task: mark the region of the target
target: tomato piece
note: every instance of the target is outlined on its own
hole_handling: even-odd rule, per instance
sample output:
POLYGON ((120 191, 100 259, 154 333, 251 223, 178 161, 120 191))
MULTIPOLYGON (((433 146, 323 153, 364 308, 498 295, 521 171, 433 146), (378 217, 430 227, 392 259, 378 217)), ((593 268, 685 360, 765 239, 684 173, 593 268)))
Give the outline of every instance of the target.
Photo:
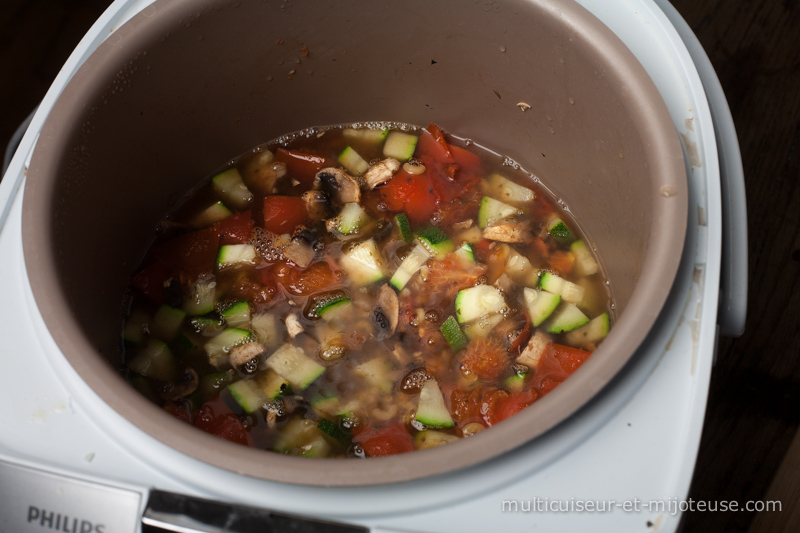
POLYGON ((253 446, 254 442, 252 437, 244 426, 242 422, 219 397, 217 397, 206 402, 195 414, 194 426, 200 429, 218 437, 235 443, 247 446, 253 446))
POLYGON ((508 369, 510 360, 505 347, 497 340, 493 338, 479 338, 471 342, 463 353, 462 358, 462 368, 484 380, 491 381, 496 380, 508 369))
POLYGON ((439 205, 439 197, 432 185, 431 179, 424 174, 410 177, 408 191, 404 203, 404 209, 411 223, 416 225, 427 224, 439 205))
POLYGON ((306 296, 324 290, 331 288, 339 283, 339 278, 331 268, 327 262, 321 261, 310 265, 304 270, 293 269, 293 272, 287 276, 287 280, 283 284, 287 291, 297 295, 306 296))
POLYGON ((497 401, 493 413, 493 424, 503 421, 518 413, 530 405, 538 398, 538 393, 534 390, 513 393, 497 401))
POLYGON ((307 224, 309 219, 305 204, 302 198, 289 196, 272 195, 264 198, 263 202, 262 227, 267 230, 277 234, 292 233, 298 226, 307 224))
POLYGON ((131 280, 131 285, 153 303, 159 305, 165 302, 166 298, 165 285, 166 281, 171 277, 171 270, 169 266, 162 261, 157 260, 146 267, 145 267, 134 275, 131 280))
POLYGON ((452 156, 459 168, 459 172, 457 176, 459 181, 463 181, 467 178, 471 178, 479 176, 483 174, 483 163, 479 155, 458 146, 450 145, 450 152, 452 156))
POLYGON ((394 424, 380 428, 366 428, 355 437, 355 440, 361 444, 364 450, 367 455, 373 457, 393 455, 413 451, 413 441, 407 429, 402 424, 394 424))
POLYGON ((426 156, 440 165, 447 164, 454 164, 456 161, 451 153, 449 144, 447 142, 441 129, 436 125, 432 123, 427 128, 419 137, 416 149, 416 153, 422 156, 426 156))
POLYGON ((320 156, 283 148, 277 148, 275 156, 276 160, 285 164, 290 175, 295 178, 306 188, 310 188, 317 172, 323 168, 331 165, 331 163, 327 158, 320 156))
POLYGON ((221 245, 230 244, 241 244, 250 241, 252 237, 253 225, 252 212, 249 210, 232 215, 221 221, 215 224, 217 230, 219 235, 221 245))
POLYGON ((174 401, 166 401, 163 407, 165 411, 182 421, 190 424, 192 423, 191 418, 191 413, 185 406, 178 402, 174 401))
POLYGON ((591 354, 590 352, 555 343, 548 343, 542 355, 529 386, 538 391, 541 397, 550 392, 585 362, 591 354))
POLYGON ((158 244, 154 247, 152 256, 167 268, 167 277, 163 281, 172 276, 181 276, 192 281, 202 274, 211 274, 214 270, 220 241, 218 229, 213 226, 205 229, 195 231, 178 236, 158 244))
POLYGON ((574 254, 561 250, 557 250, 550 255, 550 267, 562 276, 570 273, 573 267, 575 259, 574 254))
POLYGON ((581 366, 590 356, 592 352, 555 343, 550 343, 546 348, 546 352, 549 351, 559 362, 564 371, 571 374, 581 366))
POLYGON ((486 386, 479 386, 472 390, 456 389, 450 395, 451 400, 450 411, 460 427, 473 422, 479 422, 487 426, 494 425, 496 418, 495 412, 498 404, 510 394, 502 389, 486 386))

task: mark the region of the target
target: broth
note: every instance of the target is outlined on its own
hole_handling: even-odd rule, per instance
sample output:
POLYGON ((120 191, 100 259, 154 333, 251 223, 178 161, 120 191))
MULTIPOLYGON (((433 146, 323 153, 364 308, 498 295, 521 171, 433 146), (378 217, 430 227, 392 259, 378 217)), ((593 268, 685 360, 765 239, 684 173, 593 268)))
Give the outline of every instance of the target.
POLYGON ((495 153, 445 134, 434 124, 424 129, 394 123, 315 128, 281 138, 235 160, 191 192, 162 222, 139 270, 132 276, 129 310, 123 325, 124 373, 132 384, 155 403, 189 424, 233 442, 286 454, 323 457, 381 456, 449 443, 501 422, 553 390, 585 361, 609 331, 613 306, 597 257, 575 220, 531 175, 495 153))

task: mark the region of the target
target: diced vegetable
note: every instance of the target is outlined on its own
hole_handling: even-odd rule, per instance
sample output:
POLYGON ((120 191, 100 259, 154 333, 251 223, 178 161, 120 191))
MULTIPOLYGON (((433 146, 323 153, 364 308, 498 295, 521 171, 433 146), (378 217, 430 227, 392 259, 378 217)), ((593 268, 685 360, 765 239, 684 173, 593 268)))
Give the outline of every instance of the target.
POLYGON ((420 393, 416 416, 416 420, 428 427, 435 427, 442 428, 453 427, 455 424, 445 404, 443 396, 436 380, 432 379, 425 382, 420 393))
POLYGON ((391 131, 386 138, 383 151, 384 155, 388 157, 392 157, 402 161, 410 159, 413 155, 418 141, 418 136, 398 131, 391 131))
POLYGON ((450 315, 440 327, 440 331, 454 352, 458 352, 466 347, 469 341, 464 334, 454 316, 450 315))
POLYGON ((582 301, 586 290, 581 286, 564 279, 557 275, 550 272, 543 272, 540 279, 540 285, 542 289, 551 293, 561 295, 563 300, 572 304, 579 305, 582 301))
POLYGON ((565 223, 559 218, 553 218, 550 222, 547 229, 549 235, 560 242, 571 242, 574 240, 574 236, 565 223))
POLYGON ((564 338, 564 342, 572 346, 582 347, 590 343, 596 343, 603 339, 608 334, 610 327, 610 322, 608 313, 603 313, 592 319, 586 324, 567 333, 564 338))
POLYGON ((343 136, 351 142, 357 142, 359 141, 370 144, 378 145, 385 140, 389 132, 387 129, 383 129, 361 128, 357 129, 353 128, 345 128, 343 131, 343 136))
POLYGON ((143 376, 165 382, 169 381, 174 377, 176 370, 173 355, 168 345, 162 341, 154 338, 150 338, 147 343, 134 358, 129 361, 128 366, 133 372, 143 376))
POLYGON ((204 315, 214 310, 216 291, 216 282, 214 277, 199 277, 190 287, 187 296, 183 302, 183 309, 188 315, 193 316, 204 315))
POLYGON ((516 362, 524 365, 531 369, 535 370, 538 367, 539 361, 545 349, 552 341, 552 337, 546 333, 539 330, 537 330, 533 335, 524 349, 517 358, 516 362))
POLYGON ((138 309, 131 312, 123 327, 123 339, 128 342, 135 344, 141 344, 145 338, 146 334, 149 330, 149 324, 151 320, 150 315, 145 311, 141 309, 138 309))
POLYGON ((346 204, 335 218, 330 220, 330 226, 337 232, 343 235, 357 234, 371 219, 364 209, 357 203, 352 202, 346 204))
POLYGON ((380 251, 373 239, 369 239, 349 249, 344 253, 341 259, 341 264, 354 283, 359 286, 365 286, 380 280, 384 278, 385 263, 380 251))
POLYGON ((456 256, 458 256, 462 263, 467 265, 471 265, 475 263, 475 256, 474 247, 468 242, 463 242, 455 251, 456 256))
POLYGON ((279 330, 278 320, 273 313, 265 312, 254 314, 251 319, 251 328, 258 342, 268 348, 277 347, 280 343, 282 339, 282 334, 279 330))
POLYGON ((453 435, 445 433, 440 431, 428 429, 417 433, 414 438, 414 448, 418 450, 435 447, 457 441, 459 438, 453 435))
POLYGON ((571 331, 580 327, 589 322, 589 318, 573 304, 564 301, 555 312, 550 317, 544 325, 548 332, 555 334, 571 331))
POLYGON ((233 167, 216 175, 212 178, 213 189, 226 204, 237 209, 244 209, 253 201, 253 195, 245 185, 237 168, 233 167))
POLYGON ((242 328, 249 326, 251 318, 250 304, 246 301, 239 301, 223 309, 220 314, 229 327, 242 328))
POLYGON ((227 360, 227 356, 232 348, 250 341, 251 337, 251 333, 247 330, 236 328, 227 328, 218 335, 214 337, 204 344, 204 349, 209 358, 209 362, 214 366, 218 366, 227 360))
POLYGON ((456 317, 459 323, 466 323, 471 322, 487 315, 491 315, 499 313, 506 307, 506 303, 501 292, 497 288, 487 285, 480 285, 458 291, 455 301, 456 317))
POLYGON ((199 228, 204 228, 226 219, 232 215, 232 213, 228 207, 221 201, 217 201, 196 214, 191 221, 192 225, 199 228))
POLYGON ((228 385, 228 389, 233 397, 246 413, 252 413, 260 409, 267 399, 254 380, 244 379, 228 385))
POLYGON ((269 399, 274 399, 281 394, 288 392, 291 388, 291 386, 287 379, 282 377, 272 370, 268 370, 258 374, 254 380, 263 395, 269 399))
POLYGON ((413 240, 414 236, 411 227, 410 223, 406 214, 404 213, 399 213, 394 217, 395 225, 398 230, 400 237, 404 242, 409 243, 413 240))
POLYGON ((266 360, 267 367, 271 368, 280 376, 286 379, 292 386, 295 391, 303 390, 325 372, 325 367, 306 356, 302 348, 288 344, 284 344, 266 360))
POLYGON ((494 173, 488 178, 486 189, 488 195, 510 204, 526 204, 531 202, 537 198, 535 192, 531 189, 518 184, 512 181, 498 173, 494 173))
POLYGON ((315 422, 306 418, 290 420, 279 434, 274 446, 276 452, 292 455, 297 455, 307 457, 325 457, 329 455, 331 451, 331 445, 325 440, 327 437, 317 426, 315 422))
POLYGON ((447 235, 439 228, 435 226, 424 228, 417 236, 418 241, 426 248, 430 254, 437 257, 441 257, 454 250, 454 244, 447 235))
POLYGON ((524 298, 533 326, 536 327, 543 323, 556 309, 561 302, 561 295, 552 293, 544 290, 534 289, 526 287, 523 292, 524 298))
POLYGON ((251 244, 233 244, 221 246, 217 258, 217 268, 220 269, 238 265, 250 265, 254 264, 257 256, 254 246, 251 244))
POLYGON ((575 254, 575 271, 578 275, 589 276, 597 273, 599 268, 597 263, 589 247, 585 241, 581 240, 577 240, 572 243, 570 247, 571 251, 575 254))
POLYGON ((488 196, 484 196, 481 201, 478 217, 479 228, 484 229, 501 220, 521 214, 521 211, 515 207, 488 196))
POLYGON ((339 163, 343 165, 348 172, 355 176, 359 176, 365 173, 369 167, 369 163, 363 159, 363 157, 354 150, 351 146, 347 146, 338 156, 339 163))
POLYGON ((432 254, 421 244, 417 244, 399 266, 390 280, 390 284, 398 290, 402 290, 408 282, 420 269, 428 260, 432 254))
POLYGON ((355 374, 361 376, 369 384, 376 388, 380 392, 384 394, 390 394, 395 383, 392 374, 392 367, 388 360, 382 356, 378 356, 371 359, 358 365, 354 368, 355 374))

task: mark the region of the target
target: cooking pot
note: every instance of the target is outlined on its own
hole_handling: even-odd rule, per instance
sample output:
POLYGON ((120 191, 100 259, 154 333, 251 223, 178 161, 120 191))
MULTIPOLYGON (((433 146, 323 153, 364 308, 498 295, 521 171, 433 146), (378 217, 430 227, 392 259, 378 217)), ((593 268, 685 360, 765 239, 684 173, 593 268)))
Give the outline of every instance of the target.
POLYGON ((561 423, 599 392, 629 360, 655 323, 675 278, 685 239, 688 198, 684 158, 674 125, 653 83, 625 46, 591 14, 571 0, 462 1, 242 2, 238 0, 158 0, 113 32, 77 72, 57 100, 40 134, 27 176, 23 200, 23 245, 27 272, 39 311, 64 357, 99 398, 142 431, 182 453, 218 467, 257 478, 304 485, 357 486, 408 481, 468 467, 515 448, 561 423), (435 122, 443 129, 498 151, 529 170, 571 209, 598 250, 613 293, 617 317, 611 332, 591 358, 566 383, 519 414, 489 430, 446 446, 397 456, 359 460, 307 459, 245 448, 211 436, 178 421, 143 398, 118 375, 123 294, 158 221, 197 181, 235 156, 276 137, 308 127, 367 121, 392 121, 422 125, 435 122))

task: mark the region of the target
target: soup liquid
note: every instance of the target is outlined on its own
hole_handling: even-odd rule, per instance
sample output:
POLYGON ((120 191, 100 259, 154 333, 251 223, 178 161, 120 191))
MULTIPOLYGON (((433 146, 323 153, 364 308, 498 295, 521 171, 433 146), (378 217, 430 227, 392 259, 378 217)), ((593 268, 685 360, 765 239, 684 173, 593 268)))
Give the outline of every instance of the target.
POLYGON ((328 457, 380 456, 445 444, 497 424, 549 393, 589 357, 607 332, 613 306, 598 260, 576 221, 535 178, 506 157, 445 134, 434 124, 425 129, 384 123, 309 129, 257 147, 202 183, 165 217, 130 286, 130 311, 123 324, 125 375, 146 397, 185 422, 233 442, 286 454, 328 457))

